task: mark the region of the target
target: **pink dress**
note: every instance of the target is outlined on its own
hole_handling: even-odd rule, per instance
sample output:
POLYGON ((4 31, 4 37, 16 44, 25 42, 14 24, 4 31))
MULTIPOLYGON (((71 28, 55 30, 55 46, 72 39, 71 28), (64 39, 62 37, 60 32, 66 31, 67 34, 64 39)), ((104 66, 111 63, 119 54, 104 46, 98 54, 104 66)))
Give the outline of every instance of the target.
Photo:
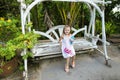
POLYGON ((73 57, 75 55, 75 51, 72 43, 73 43, 73 41, 72 36, 69 37, 65 36, 64 36, 62 40, 62 48, 61 46, 62 50, 62 54, 64 58, 66 58, 73 57))

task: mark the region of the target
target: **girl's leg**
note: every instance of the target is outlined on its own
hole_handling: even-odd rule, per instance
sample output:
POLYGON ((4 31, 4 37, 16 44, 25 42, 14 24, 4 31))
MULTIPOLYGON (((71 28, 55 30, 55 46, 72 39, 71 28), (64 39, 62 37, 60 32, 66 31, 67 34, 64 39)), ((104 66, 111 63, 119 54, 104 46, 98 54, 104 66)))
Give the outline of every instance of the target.
POLYGON ((75 56, 73 56, 72 59, 72 65, 71 65, 73 69, 75 66, 75 56))
POLYGON ((65 68, 65 72, 69 72, 69 66, 70 58, 67 58, 66 61, 65 68))

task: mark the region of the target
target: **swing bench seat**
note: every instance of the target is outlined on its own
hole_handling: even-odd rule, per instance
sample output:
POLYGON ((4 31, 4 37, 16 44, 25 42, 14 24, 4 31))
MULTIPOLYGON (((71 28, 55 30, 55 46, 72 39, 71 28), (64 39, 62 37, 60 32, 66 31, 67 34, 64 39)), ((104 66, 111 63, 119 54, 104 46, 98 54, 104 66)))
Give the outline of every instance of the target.
MULTIPOLYGON (((34 33, 39 34, 41 35, 39 36, 43 36, 48 38, 48 40, 41 40, 34 46, 32 50, 33 56, 37 58, 38 57, 41 59, 46 58, 57 57, 62 55, 61 53, 61 49, 60 45, 58 41, 59 41, 59 37, 61 36, 63 31, 64 25, 57 25, 59 26, 55 26, 50 29, 46 32, 36 31, 34 29, 34 33), (50 35, 52 34, 55 36, 50 35)), ((87 32, 87 28, 85 25, 85 27, 78 29, 78 30, 72 27, 71 30, 72 28, 73 34, 71 35, 75 36, 75 39, 73 43, 74 49, 75 47, 76 54, 83 53, 85 53, 89 51, 93 51, 96 47, 97 49, 97 45, 91 42, 91 39, 86 35, 88 35, 87 32), (85 37, 78 38, 77 39, 76 34, 81 33, 79 32, 83 32, 84 36, 85 37)))

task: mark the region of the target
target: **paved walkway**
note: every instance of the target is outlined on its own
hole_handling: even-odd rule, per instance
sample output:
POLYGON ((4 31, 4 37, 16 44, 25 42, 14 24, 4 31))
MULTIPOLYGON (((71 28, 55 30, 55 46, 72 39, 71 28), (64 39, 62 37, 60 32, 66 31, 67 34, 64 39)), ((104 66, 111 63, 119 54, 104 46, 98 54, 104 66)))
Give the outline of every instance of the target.
MULTIPOLYGON (((68 73, 64 72, 64 67, 65 61, 62 57, 51 59, 40 60, 39 62, 35 63, 30 63, 29 66, 29 80, 120 80, 120 49, 117 48, 119 47, 113 46, 109 46, 108 49, 109 56, 113 59, 108 62, 113 66, 111 67, 107 67, 105 64, 104 58, 101 54, 97 52, 97 54, 94 53, 93 55, 85 54, 83 54, 77 55, 76 60, 76 67, 74 69, 70 69, 70 73, 68 73)), ((22 76, 22 72, 17 71, 10 76, 1 80, 23 80, 22 76)))

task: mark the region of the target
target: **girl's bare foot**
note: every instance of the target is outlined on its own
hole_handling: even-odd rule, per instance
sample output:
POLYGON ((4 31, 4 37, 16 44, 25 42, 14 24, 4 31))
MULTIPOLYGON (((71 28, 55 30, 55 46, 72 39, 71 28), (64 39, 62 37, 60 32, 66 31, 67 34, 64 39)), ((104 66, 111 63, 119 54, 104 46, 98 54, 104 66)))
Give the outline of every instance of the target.
POLYGON ((69 66, 65 66, 65 72, 69 72, 69 66))
POLYGON ((75 68, 75 61, 72 61, 72 63, 71 67, 74 68, 75 68))

